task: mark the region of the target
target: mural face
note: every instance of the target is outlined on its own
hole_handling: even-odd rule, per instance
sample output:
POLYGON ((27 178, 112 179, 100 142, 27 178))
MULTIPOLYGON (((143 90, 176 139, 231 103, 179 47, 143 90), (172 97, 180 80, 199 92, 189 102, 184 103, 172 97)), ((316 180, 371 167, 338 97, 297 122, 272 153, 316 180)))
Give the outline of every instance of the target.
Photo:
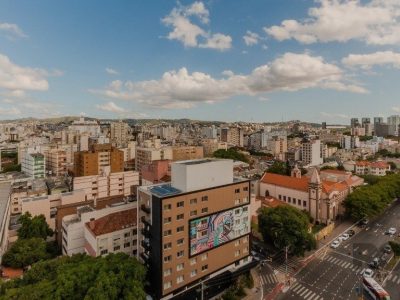
POLYGON ((190 235, 190 255, 192 256, 219 246, 239 237, 250 233, 250 226, 249 209, 248 205, 243 207, 235 208, 230 210, 199 218, 189 221, 190 235))

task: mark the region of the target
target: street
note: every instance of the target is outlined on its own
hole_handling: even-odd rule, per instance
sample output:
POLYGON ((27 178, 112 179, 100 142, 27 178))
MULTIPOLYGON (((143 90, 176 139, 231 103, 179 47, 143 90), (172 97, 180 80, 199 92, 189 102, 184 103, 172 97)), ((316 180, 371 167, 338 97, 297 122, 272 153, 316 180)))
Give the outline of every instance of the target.
MULTIPOLYGON (((382 257, 383 253, 383 248, 389 241, 394 239, 394 236, 385 235, 385 232, 388 228, 393 227, 397 228, 396 237, 400 228, 400 203, 397 202, 381 216, 375 220, 370 222, 365 228, 355 228, 356 234, 346 241, 343 241, 337 249, 332 249, 328 246, 317 252, 317 255, 305 266, 297 273, 295 273, 297 266, 293 266, 293 262, 288 268, 293 275, 290 287, 277 296, 277 299, 305 299, 310 300, 333 299, 342 299, 346 300, 357 299, 357 291, 361 284, 362 272, 367 268, 371 268, 367 265, 376 257, 382 257)), ((400 264, 391 272, 382 270, 385 263, 378 268, 372 270, 375 272, 374 279, 381 283, 386 291, 390 294, 392 300, 400 300, 400 264)), ((284 259, 279 267, 280 273, 285 269, 284 259)), ((269 285, 264 285, 265 289, 270 290, 269 285)))

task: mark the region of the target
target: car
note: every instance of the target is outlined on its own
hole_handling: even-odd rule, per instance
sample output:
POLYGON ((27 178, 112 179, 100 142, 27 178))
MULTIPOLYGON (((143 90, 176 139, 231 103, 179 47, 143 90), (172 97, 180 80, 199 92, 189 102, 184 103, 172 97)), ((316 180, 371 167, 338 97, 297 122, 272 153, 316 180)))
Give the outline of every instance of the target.
POLYGON ((388 253, 388 254, 392 252, 392 250, 391 246, 388 244, 384 246, 383 251, 384 253, 388 253))
POLYGON ((350 234, 345 233, 343 234, 338 238, 341 238, 341 240, 348 240, 350 236, 348 235, 350 234))
POLYGON ((351 229, 346 232, 349 236, 350 237, 352 237, 355 233, 355 231, 351 229))
POLYGON ((380 261, 378 257, 375 257, 369 264, 370 267, 374 268, 378 268, 380 263, 380 261))
POLYGON ((372 277, 374 273, 371 269, 367 268, 368 269, 363 270, 362 274, 363 276, 369 278, 367 277, 372 277))
POLYGON ((393 235, 395 234, 397 230, 395 229, 397 228, 392 227, 390 228, 386 231, 386 234, 393 235))
POLYGON ((331 248, 335 249, 339 247, 340 243, 340 241, 338 240, 336 240, 332 242, 330 246, 331 248))
POLYGON ((362 226, 366 226, 369 222, 370 221, 366 218, 365 218, 361 220, 360 219, 359 225, 362 226))

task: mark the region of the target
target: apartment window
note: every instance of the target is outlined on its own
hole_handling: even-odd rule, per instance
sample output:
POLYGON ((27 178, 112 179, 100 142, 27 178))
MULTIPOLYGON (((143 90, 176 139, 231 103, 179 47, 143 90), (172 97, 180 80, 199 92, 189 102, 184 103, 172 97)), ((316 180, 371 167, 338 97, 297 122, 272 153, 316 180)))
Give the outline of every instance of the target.
POLYGON ((166 256, 164 256, 164 263, 170 262, 172 260, 172 256, 170 255, 166 256))
POLYGON ((104 255, 108 253, 108 250, 106 249, 104 249, 100 251, 100 255, 104 255))
POLYGON ((197 210, 194 210, 190 212, 190 216, 193 217, 191 216, 196 216, 197 214, 197 210))
POLYGON ((247 203, 248 201, 248 197, 244 197, 246 198, 243 198, 243 203, 247 203))
POLYGON ((247 207, 243 207, 242 210, 243 212, 247 212, 248 211, 248 207, 246 206, 247 207))
POLYGON ((236 209, 235 211, 235 215, 239 215, 241 211, 239 210, 241 209, 236 209))
POLYGON ((170 210, 172 208, 171 204, 164 204, 163 209, 166 210, 170 210))
POLYGON ((202 208, 201 212, 203 213, 207 213, 208 212, 208 208, 206 207, 207 208, 202 208))
POLYGON ((240 250, 236 250, 235 253, 235 257, 238 257, 240 254, 240 250))
POLYGON ((301 201, 302 200, 298 199, 298 205, 301 206, 301 201))
POLYGON ((242 239, 243 241, 243 243, 247 243, 249 239, 249 238, 250 237, 246 236, 242 239))
POLYGON ((184 207, 184 201, 179 201, 181 202, 177 202, 177 207, 184 207))
POLYGON ((171 242, 167 242, 169 243, 164 244, 163 249, 164 247, 164 250, 170 249, 172 247, 172 243, 171 242))
POLYGON ((184 256, 184 251, 182 250, 177 252, 177 257, 180 258, 184 256))
POLYGON ((179 271, 183 270, 184 268, 184 263, 181 263, 177 265, 176 270, 179 271))
POLYGON ((182 275, 178 276, 176 280, 177 284, 178 284, 184 281, 184 277, 185 276, 182 275))
POLYGON ((197 199, 195 198, 191 199, 190 200, 190 204, 197 204, 197 199))
POLYGON ((303 207, 306 207, 307 205, 306 201, 304 199, 303 201, 303 207))
POLYGON ((236 240, 235 243, 235 247, 240 245, 240 240, 236 240))
POLYGON ((192 270, 190 274, 190 277, 193 277, 197 275, 197 269, 193 270, 192 270))
POLYGON ((240 225, 240 219, 236 219, 235 221, 235 225, 240 225))
POLYGON ((126 248, 130 247, 130 242, 126 243, 124 243, 124 248, 126 248))
POLYGON ((165 217, 164 220, 164 224, 166 224, 171 223, 172 219, 171 217, 165 217))
POLYGON ((208 196, 202 196, 201 200, 204 202, 204 201, 208 201, 208 196))
POLYGON ((163 273, 164 277, 168 276, 172 274, 172 270, 173 269, 169 268, 165 270, 164 271, 163 273))
POLYGON ((170 280, 169 282, 165 282, 164 285, 164 290, 171 288, 172 284, 172 283, 170 280))
POLYGON ((280 195, 278 195, 278 199, 281 200, 282 200, 282 196, 280 195))
POLYGON ((184 214, 180 214, 176 216, 177 221, 178 220, 180 220, 184 219, 184 214))
POLYGON ((244 187, 243 190, 244 191, 248 191, 248 187, 244 187))
POLYGON ((235 193, 240 193, 240 189, 235 189, 235 193))
POLYGON ((181 226, 177 227, 177 232, 181 232, 184 231, 184 226, 181 226))
POLYGON ((204 253, 206 254, 201 255, 201 260, 203 261, 207 259, 208 257, 208 253, 204 253))
POLYGON ((114 251, 116 251, 120 250, 120 246, 115 246, 114 249, 114 251))
POLYGON ((288 202, 291 203, 291 197, 288 197, 288 202))
POLYGON ((205 271, 208 270, 208 265, 203 265, 201 269, 203 270, 201 271, 205 271))
POLYGON ((283 199, 286 203, 286 196, 283 196, 283 199))
POLYGON ((201 237, 206 236, 208 234, 207 230, 202 231, 200 233, 201 237))
POLYGON ((249 248, 247 247, 246 246, 243 250, 243 253, 248 253, 249 248))
POLYGON ((172 234, 172 231, 170 230, 165 230, 163 235, 166 236, 168 236, 172 234))
POLYGON ((184 239, 182 238, 177 240, 177 245, 181 245, 184 244, 184 239))
POLYGON ((192 258, 190 261, 190 265, 195 265, 197 263, 197 259, 196 258, 192 258))
POLYGON ((124 232, 124 237, 126 238, 130 236, 130 232, 126 232, 125 234, 124 232))
POLYGON ((132 246, 136 246, 137 244, 137 240, 133 240, 132 242, 132 246))
POLYGON ((203 225, 207 224, 207 220, 205 219, 204 218, 201 222, 202 226, 203 225))

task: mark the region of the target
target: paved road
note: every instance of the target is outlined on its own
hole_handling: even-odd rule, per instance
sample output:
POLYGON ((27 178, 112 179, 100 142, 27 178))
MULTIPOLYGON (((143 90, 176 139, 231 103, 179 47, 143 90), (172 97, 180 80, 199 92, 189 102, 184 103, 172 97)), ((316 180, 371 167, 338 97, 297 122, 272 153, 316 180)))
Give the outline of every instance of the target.
MULTIPOLYGON (((375 257, 379 257, 383 254, 382 250, 389 240, 395 238, 384 234, 389 227, 395 227, 400 231, 400 203, 395 203, 386 213, 363 229, 358 229, 356 235, 344 242, 336 249, 325 248, 299 272, 294 276, 291 286, 285 293, 282 293, 276 298, 285 300, 288 299, 304 299, 308 300, 337 299, 350 300, 357 299, 356 288, 360 285, 361 273, 375 257)), ((393 273, 383 272, 377 271, 374 277, 378 281, 382 282, 386 279, 384 286, 391 296, 392 300, 400 300, 400 266, 397 266, 393 273)))

